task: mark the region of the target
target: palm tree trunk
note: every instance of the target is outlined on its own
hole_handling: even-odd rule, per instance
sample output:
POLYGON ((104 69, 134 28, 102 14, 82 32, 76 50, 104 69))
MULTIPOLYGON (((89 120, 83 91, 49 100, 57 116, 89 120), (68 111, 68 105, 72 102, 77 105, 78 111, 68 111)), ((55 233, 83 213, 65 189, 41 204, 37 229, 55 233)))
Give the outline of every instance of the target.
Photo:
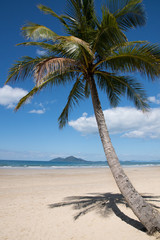
POLYGON ((90 86, 93 106, 96 119, 99 131, 100 136, 108 163, 114 178, 117 184, 120 191, 126 200, 128 204, 140 221, 145 227, 150 235, 156 232, 160 232, 160 213, 144 200, 140 194, 135 189, 121 166, 119 161, 112 144, 111 141, 105 121, 104 115, 101 106, 99 99, 97 90, 93 76, 92 78, 91 76, 88 80, 90 86))

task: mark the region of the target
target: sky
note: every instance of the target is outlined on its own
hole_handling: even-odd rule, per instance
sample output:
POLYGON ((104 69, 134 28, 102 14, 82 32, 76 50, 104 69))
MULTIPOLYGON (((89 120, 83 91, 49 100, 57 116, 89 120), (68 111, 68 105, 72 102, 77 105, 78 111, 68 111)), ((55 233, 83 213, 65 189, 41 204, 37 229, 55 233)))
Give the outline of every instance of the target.
MULTIPOLYGON (((63 29, 58 21, 54 18, 39 11, 36 6, 40 3, 52 8, 57 14, 62 14, 65 9, 65 0, 30 0, 24 1, 18 0, 12 1, 6 0, 1 2, 0 15, 0 30, 1 34, 0 41, 0 54, 1 58, 0 71, 0 160, 49 160, 58 157, 66 157, 71 155, 85 159, 94 161, 105 160, 103 149, 97 130, 91 99, 84 100, 74 110, 70 115, 68 125, 62 130, 59 129, 57 120, 66 103, 71 86, 64 87, 62 86, 46 89, 33 98, 23 107, 18 112, 14 112, 14 108, 19 99, 29 92, 34 85, 33 79, 29 79, 12 84, 4 85, 8 75, 8 71, 12 64, 22 56, 34 56, 42 54, 41 49, 34 47, 15 46, 17 44, 25 41, 21 33, 20 28, 28 21, 44 25, 50 28, 58 34, 64 34, 63 29)), ((111 139, 120 160, 160 160, 160 78, 153 82, 137 74, 136 77, 145 87, 148 98, 150 102, 150 111, 145 114, 135 108, 131 102, 123 98, 120 104, 117 108, 110 108, 107 98, 104 93, 99 93, 100 98, 105 117, 110 133, 111 139)), ((148 20, 145 27, 127 32, 127 36, 130 41, 135 40, 146 40, 153 43, 160 43, 160 17, 159 13, 160 5, 160 0, 144 0, 148 20)), ((102 1, 95 0, 96 8, 99 15, 102 1)))

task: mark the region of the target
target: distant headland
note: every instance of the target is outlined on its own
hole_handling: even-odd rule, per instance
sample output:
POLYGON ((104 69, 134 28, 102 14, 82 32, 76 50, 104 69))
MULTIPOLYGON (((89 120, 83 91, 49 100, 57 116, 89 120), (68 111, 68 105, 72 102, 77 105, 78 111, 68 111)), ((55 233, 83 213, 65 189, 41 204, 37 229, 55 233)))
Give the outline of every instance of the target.
MULTIPOLYGON (((72 162, 77 163, 89 163, 93 161, 89 161, 79 158, 77 158, 73 156, 68 156, 70 157, 62 158, 60 157, 52 159, 52 160, 49 161, 54 163, 55 162, 66 163, 64 162, 69 163, 74 163, 72 162)), ((96 162, 100 162, 102 161, 98 161, 96 162)))

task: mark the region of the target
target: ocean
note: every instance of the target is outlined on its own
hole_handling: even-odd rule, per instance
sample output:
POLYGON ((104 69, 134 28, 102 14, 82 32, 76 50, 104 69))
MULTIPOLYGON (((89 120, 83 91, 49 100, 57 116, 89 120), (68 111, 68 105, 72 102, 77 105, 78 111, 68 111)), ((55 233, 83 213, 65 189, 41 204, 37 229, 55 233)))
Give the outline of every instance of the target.
MULTIPOLYGON (((56 169, 61 168, 93 168, 104 167, 108 167, 108 165, 106 161, 102 162, 87 161, 86 163, 68 162, 54 162, 54 163, 50 161, 32 161, 10 160, 0 160, 0 168, 52 168, 56 169)), ((120 161, 121 165, 125 167, 130 167, 135 166, 139 167, 144 166, 160 166, 160 160, 156 160, 158 161, 120 161)))

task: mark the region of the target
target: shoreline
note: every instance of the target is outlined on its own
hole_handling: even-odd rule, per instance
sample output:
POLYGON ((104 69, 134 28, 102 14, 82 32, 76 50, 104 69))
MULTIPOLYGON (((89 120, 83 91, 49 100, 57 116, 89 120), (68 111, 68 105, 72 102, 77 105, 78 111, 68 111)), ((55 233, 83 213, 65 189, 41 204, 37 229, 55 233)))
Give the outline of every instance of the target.
MULTIPOLYGON (((0 166, 0 170, 5 169, 35 169, 49 170, 68 169, 99 169, 104 168, 109 169, 109 166, 108 165, 104 166, 98 166, 94 165, 92 166, 45 166, 47 167, 43 166, 0 166)), ((121 164, 122 168, 150 168, 155 167, 160 168, 160 164, 154 165, 156 164, 146 164, 142 165, 144 164, 126 165, 121 164)))
MULTIPOLYGON (((144 232, 138 229, 139 222, 129 207, 126 206, 125 202, 116 185, 109 168, 106 167, 102 168, 51 169, 33 169, 29 168, 9 169, 0 169, 0 205, 1 203, 0 217, 4 220, 0 222, 0 239, 10 240, 14 239, 19 240, 26 240, 30 239, 34 240, 41 239, 50 240, 54 239, 63 240, 104 240, 108 239, 117 240, 127 239, 140 240, 155 240, 154 236, 149 236, 144 232), (120 212, 125 218, 115 215, 114 211, 113 204, 106 208, 107 201, 113 201, 119 209, 120 212)), ((124 170, 137 190, 151 202, 149 203, 156 204, 160 208, 160 167, 126 167, 124 170)))
MULTIPOLYGON (((88 168, 86 169, 93 168, 104 168, 109 167, 107 161, 87 161, 83 160, 84 162, 85 163, 81 163, 74 161, 59 162, 59 161, 52 163, 52 161, 45 161, 17 160, 0 160, 0 169, 7 168, 27 168, 40 169, 38 168, 45 169, 70 169, 83 168, 81 169, 88 168)), ((121 166, 125 168, 132 167, 143 167, 160 166, 160 160, 144 161, 140 161, 134 160, 130 161, 124 160, 125 161, 121 160, 120 161, 121 166)))

